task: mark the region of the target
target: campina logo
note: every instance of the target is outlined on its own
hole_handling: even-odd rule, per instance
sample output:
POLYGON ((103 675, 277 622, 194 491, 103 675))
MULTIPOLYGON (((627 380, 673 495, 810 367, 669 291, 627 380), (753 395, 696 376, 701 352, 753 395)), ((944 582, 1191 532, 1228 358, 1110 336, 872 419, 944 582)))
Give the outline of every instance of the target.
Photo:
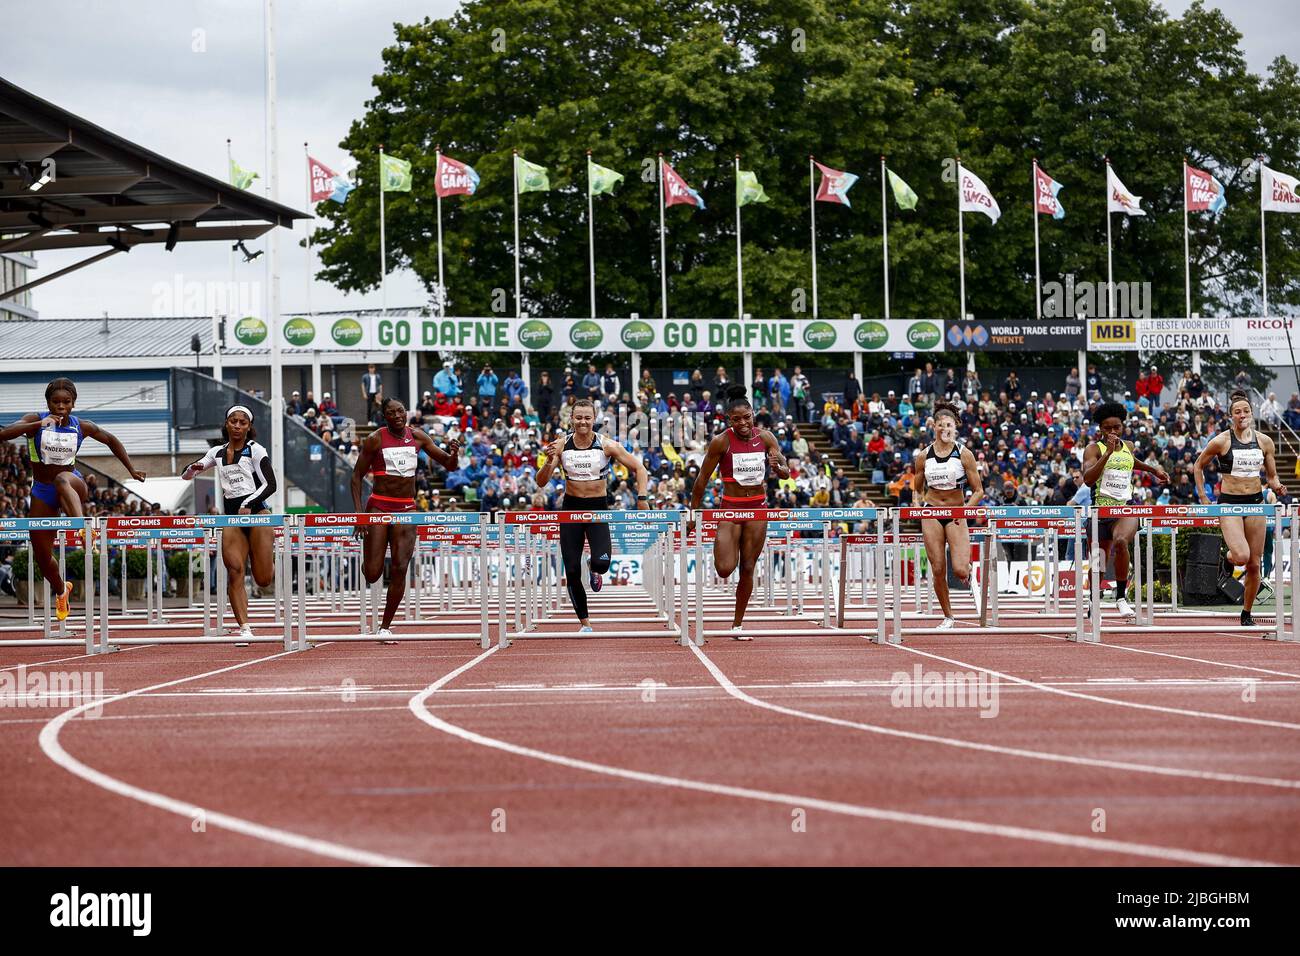
POLYGON ((303 317, 295 317, 286 322, 283 328, 283 334, 285 339, 290 345, 300 347, 307 345, 315 338, 315 325, 310 319, 303 317))
POLYGON ((582 320, 575 323, 570 329, 570 340, 575 347, 585 350, 593 349, 600 345, 603 338, 603 331, 598 323, 591 320, 582 320))
POLYGON ((552 332, 550 327, 547 323, 540 320, 533 319, 525 322, 520 326, 517 333, 519 344, 524 347, 533 350, 542 349, 550 344, 552 337, 552 332))
POLYGON ((909 326, 906 336, 908 343, 916 349, 921 350, 933 349, 942 342, 943 334, 935 323, 927 321, 918 321, 909 326))
POLYGON ((950 326, 947 335, 948 342, 955 348, 963 346, 969 347, 973 345, 977 347, 984 347, 989 341, 989 331, 982 325, 963 324, 950 326))
POLYGON ((634 320, 626 323, 622 328, 620 335, 622 343, 633 350, 642 350, 654 343, 654 329, 647 322, 640 320, 634 320))
POLYGON ((331 336, 338 345, 346 347, 351 347, 360 343, 363 337, 363 329, 360 323, 354 318, 341 318, 334 323, 331 329, 331 336))
POLYGON ((247 316, 236 322, 233 331, 234 337, 241 343, 247 346, 254 346, 263 342, 267 338, 268 330, 265 322, 254 316, 247 316))
POLYGON ((873 350, 882 348, 887 344, 889 336, 888 329, 883 323, 876 321, 864 321, 857 326, 854 333, 855 343, 864 350, 873 350))
POLYGON ((826 349, 834 345, 837 336, 834 327, 824 321, 814 321, 804 327, 803 336, 805 342, 809 347, 819 350, 826 349))

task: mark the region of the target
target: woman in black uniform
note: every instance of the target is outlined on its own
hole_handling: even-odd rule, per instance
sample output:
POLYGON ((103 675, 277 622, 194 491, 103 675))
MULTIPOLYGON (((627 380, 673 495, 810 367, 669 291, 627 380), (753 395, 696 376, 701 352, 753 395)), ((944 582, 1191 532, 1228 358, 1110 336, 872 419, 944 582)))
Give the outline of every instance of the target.
MULTIPOLYGON (((546 448, 546 460, 536 477, 537 485, 545 488, 558 465, 564 470, 565 490, 561 511, 598 511, 608 509, 609 458, 613 458, 635 473, 638 509, 648 509, 648 476, 644 464, 615 441, 605 439, 594 431, 595 409, 591 399, 578 399, 572 407, 571 435, 560 435, 546 448)), ((601 589, 603 574, 609 570, 612 557, 612 546, 608 523, 600 522, 571 522, 560 526, 560 544, 568 590, 577 616, 581 622, 580 633, 591 632, 586 593, 582 580, 582 556, 585 543, 590 542, 590 581, 593 592, 601 589)))
MULTIPOLYGON (((1230 398, 1229 411, 1231 426, 1211 440, 1197 458, 1193 470, 1198 495, 1202 503, 1211 504, 1205 488, 1204 470, 1217 455, 1221 482, 1220 504, 1254 504, 1263 502, 1263 489, 1259 472, 1264 471, 1269 486, 1280 496, 1286 495, 1285 487, 1277 476, 1273 440, 1267 436, 1257 433, 1254 427, 1252 407, 1248 395, 1242 391, 1235 391, 1230 398)), ((1260 584, 1261 564, 1269 518, 1221 515, 1218 522, 1227 547, 1229 561, 1235 566, 1245 565, 1243 609, 1240 616, 1241 626, 1255 626, 1251 611, 1260 584)))
MULTIPOLYGON (((277 482, 268 451, 257 441, 251 410, 244 405, 235 405, 228 409, 221 432, 225 443, 211 448, 202 459, 190 464, 180 476, 186 481, 214 466, 218 467, 218 481, 223 499, 223 513, 244 515, 268 513, 266 502, 276 490, 277 482)), ((239 627, 239 637, 248 639, 254 636, 248 621, 248 597, 245 585, 245 566, 250 556, 254 581, 260 589, 270 586, 274 578, 274 527, 226 527, 221 532, 223 560, 227 570, 227 592, 231 610, 239 627)))

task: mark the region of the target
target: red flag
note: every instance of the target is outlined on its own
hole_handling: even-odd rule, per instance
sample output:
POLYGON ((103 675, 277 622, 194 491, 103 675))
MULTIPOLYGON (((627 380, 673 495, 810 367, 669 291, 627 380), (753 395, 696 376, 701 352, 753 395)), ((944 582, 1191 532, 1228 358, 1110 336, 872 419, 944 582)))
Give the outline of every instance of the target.
POLYGON ((822 174, 822 178, 815 196, 816 201, 820 201, 846 205, 850 205, 847 194, 852 185, 860 178, 854 174, 830 168, 814 160, 815 164, 822 174))
POLYGON ((310 191, 310 201, 314 203, 331 197, 336 188, 335 180, 338 175, 320 162, 308 156, 310 191))
POLYGON ((445 155, 440 155, 435 182, 435 188, 438 196, 443 197, 454 195, 471 195, 475 193, 480 180, 479 176, 473 168, 466 164, 455 160, 445 155))
POLYGON ((1185 186, 1187 211, 1211 211, 1216 213, 1226 206, 1223 185, 1209 173, 1184 164, 1186 179, 1185 186))
POLYGON ((698 192, 692 189, 685 181, 665 160, 662 164, 665 193, 665 205, 686 204, 700 208, 704 208, 704 203, 698 192))

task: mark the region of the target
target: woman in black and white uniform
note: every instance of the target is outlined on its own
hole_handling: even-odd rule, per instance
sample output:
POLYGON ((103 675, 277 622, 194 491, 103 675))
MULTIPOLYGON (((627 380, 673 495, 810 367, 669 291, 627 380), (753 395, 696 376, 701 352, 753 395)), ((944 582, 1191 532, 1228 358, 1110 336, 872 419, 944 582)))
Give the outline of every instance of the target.
MULTIPOLYGON (((648 475, 643 463, 615 441, 604 438, 594 430, 595 410, 592 400, 580 399, 572 405, 571 434, 558 436, 546 449, 546 460, 536 477, 537 485, 545 488, 558 465, 562 467, 565 480, 565 492, 560 511, 601 511, 609 508, 608 483, 611 457, 635 474, 638 510, 648 508, 648 475)), ((612 560, 612 546, 609 525, 603 522, 569 522, 560 525, 560 547, 569 594, 576 614, 581 622, 580 633, 591 632, 586 593, 582 579, 582 557, 585 543, 590 543, 590 581, 593 592, 601 589, 602 575, 608 571, 612 560)))
MULTIPOLYGON (((919 500, 929 507, 965 507, 967 490, 972 502, 978 502, 984 493, 974 454, 955 440, 959 420, 956 406, 945 402, 938 402, 932 420, 935 438, 916 458, 913 489, 919 500)), ((933 588, 945 616, 938 629, 946 630, 955 627, 947 579, 948 561, 945 549, 950 549, 953 574, 962 581, 968 583, 970 574, 970 539, 967 521, 963 518, 941 519, 925 518, 921 523, 933 588)))
MULTIPOLYGON (((227 411, 225 423, 221 430, 226 443, 211 448, 203 458, 189 465, 180 477, 189 480, 216 465, 225 514, 263 514, 269 511, 265 503, 276 490, 277 483, 268 451, 257 441, 250 408, 235 404, 227 411)), ((239 637, 252 638, 252 631, 248 623, 248 597, 244 581, 245 565, 251 554, 253 578, 259 587, 270 587, 274 578, 274 528, 268 527, 226 527, 221 532, 223 557, 228 577, 227 589, 231 611, 239 626, 239 637)))
MULTIPOLYGON (((1259 472, 1264 471, 1269 486, 1280 496, 1286 496, 1286 489, 1276 474, 1275 449, 1272 439, 1255 431, 1251 401, 1244 391, 1235 391, 1229 401, 1230 428, 1214 437, 1199 454, 1193 469, 1197 493, 1202 503, 1211 504, 1205 488, 1204 470, 1216 456, 1221 480, 1220 504, 1255 504, 1263 502, 1263 488, 1259 472)), ((1245 565, 1243 609, 1240 616, 1241 626, 1253 626, 1252 608, 1260 584, 1261 564, 1269 518, 1220 515, 1219 525, 1228 550, 1229 561, 1235 566, 1245 565)))

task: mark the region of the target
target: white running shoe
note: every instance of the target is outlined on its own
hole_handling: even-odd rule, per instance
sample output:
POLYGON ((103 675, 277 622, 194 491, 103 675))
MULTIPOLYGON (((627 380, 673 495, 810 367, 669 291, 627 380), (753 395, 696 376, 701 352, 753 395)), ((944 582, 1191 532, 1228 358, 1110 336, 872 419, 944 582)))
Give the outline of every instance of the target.
POLYGON ((743 625, 739 625, 731 627, 731 638, 738 641, 752 641, 754 637, 743 633, 743 625))
POLYGON ((594 633, 594 628, 589 625, 584 625, 579 628, 578 633, 594 633))
POLYGON ((941 623, 937 626, 937 630, 951 630, 955 628, 956 620, 951 617, 945 617, 941 623))
POLYGON ((1116 609, 1119 614, 1126 618, 1132 618, 1136 616, 1134 610, 1128 602, 1125 597, 1121 596, 1116 600, 1116 609))
POLYGON ((254 634, 250 626, 245 625, 239 628, 238 636, 242 639, 234 645, 237 647, 245 647, 249 646, 254 634))
POLYGON ((380 628, 377 634, 380 644, 387 645, 395 645, 399 642, 394 640, 392 631, 388 628, 380 628))

